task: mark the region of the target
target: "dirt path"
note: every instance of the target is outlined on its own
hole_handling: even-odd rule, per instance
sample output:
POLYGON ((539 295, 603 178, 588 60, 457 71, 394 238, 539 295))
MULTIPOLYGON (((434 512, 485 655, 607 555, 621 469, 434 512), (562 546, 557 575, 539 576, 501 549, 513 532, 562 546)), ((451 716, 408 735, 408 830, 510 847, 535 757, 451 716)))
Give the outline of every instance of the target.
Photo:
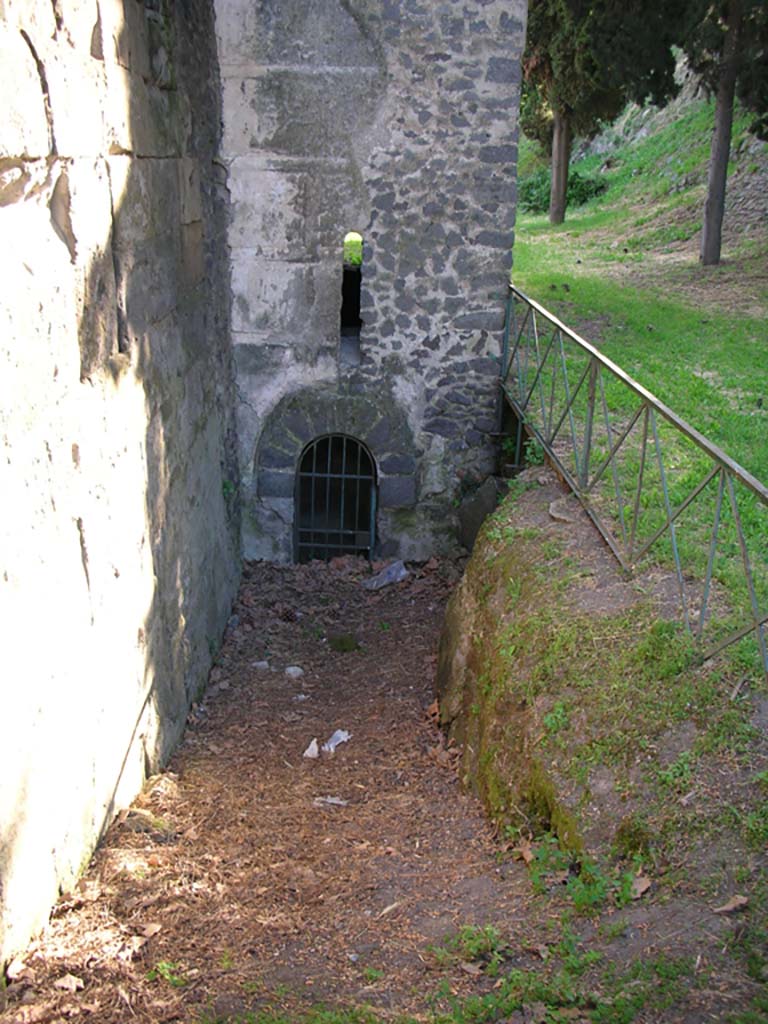
POLYGON ((455 564, 433 560, 396 585, 374 593, 362 587, 368 565, 345 558, 332 567, 247 565, 239 600, 203 702, 193 709, 183 742, 165 773, 154 778, 134 806, 113 824, 76 891, 60 900, 45 934, 9 967, 10 986, 0 989, 0 1024, 285 1024, 305 1020, 310 1024, 372 1024, 374 1017, 354 1008, 367 1006, 378 1021, 447 1022, 655 1024, 750 1023, 763 1018, 751 1007, 762 991, 763 898, 748 879, 761 877, 761 855, 739 856, 727 835, 672 864, 648 865, 650 889, 619 911, 611 898, 578 915, 566 884, 579 865, 547 860, 555 851, 541 838, 538 890, 522 861, 492 834, 476 800, 460 792, 453 762, 432 720, 435 656, 445 602, 460 573, 455 564), (333 754, 303 757, 313 738, 321 745, 339 728, 352 734, 333 754), (730 910, 737 871, 742 893, 730 910), (520 996, 503 1002, 508 982, 520 996), (313 1012, 323 1004, 340 1012, 313 1012))
POLYGON ((95 1020, 100 1022, 230 1020, 271 1005, 290 1015, 309 1003, 368 1003, 382 1012, 424 1009, 425 992, 437 982, 429 947, 467 923, 518 922, 531 894, 524 868, 514 862, 500 866, 477 802, 460 793, 450 760, 429 717, 436 647, 445 601, 458 573, 452 564, 433 561, 401 583, 375 593, 361 587, 367 569, 355 560, 340 560, 337 568, 248 566, 239 603, 205 699, 194 711, 183 743, 165 774, 158 776, 133 808, 113 825, 76 893, 61 902, 46 934, 15 966, 3 1021, 95 1020), (313 737, 321 744, 339 727, 353 734, 336 752, 311 759, 301 756, 313 737), (289 665, 304 669, 295 680, 284 673, 289 665))

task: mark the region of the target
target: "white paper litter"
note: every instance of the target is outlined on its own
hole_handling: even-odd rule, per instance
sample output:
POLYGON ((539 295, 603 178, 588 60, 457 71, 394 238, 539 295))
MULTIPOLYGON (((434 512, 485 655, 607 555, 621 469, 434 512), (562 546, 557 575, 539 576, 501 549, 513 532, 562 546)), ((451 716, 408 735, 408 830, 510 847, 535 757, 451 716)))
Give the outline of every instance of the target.
POLYGON ((314 759, 319 758, 319 749, 317 739, 314 737, 303 753, 303 758, 314 759))
POLYGON ((322 746, 322 751, 328 753, 333 753, 339 745, 348 741, 351 739, 351 733, 343 729, 337 729, 322 746))

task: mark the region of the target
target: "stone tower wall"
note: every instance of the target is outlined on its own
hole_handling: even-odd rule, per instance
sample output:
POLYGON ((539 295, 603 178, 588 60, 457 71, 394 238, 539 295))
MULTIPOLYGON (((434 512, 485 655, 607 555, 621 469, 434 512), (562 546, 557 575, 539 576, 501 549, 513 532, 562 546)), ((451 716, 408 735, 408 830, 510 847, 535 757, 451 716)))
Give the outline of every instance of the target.
POLYGON ((42 924, 59 890, 70 888, 106 824, 162 762, 182 731, 190 701, 200 692, 227 619, 239 573, 239 524, 232 500, 237 488, 234 434, 223 172, 217 161, 220 111, 212 6, 205 0, 174 5, 148 0, 1 0, 0 5, 0 238, 0 450, 0 618, 3 635, 0 758, 0 964, 42 924))
POLYGON ((287 408, 312 408, 312 423, 338 423, 340 432, 354 434, 354 422, 344 420, 344 410, 368 404, 365 420, 378 423, 371 449, 379 471, 379 533, 382 552, 417 558, 453 544, 455 501, 493 467, 498 374, 515 207, 514 185, 521 54, 525 31, 525 0, 429 0, 217 0, 217 27, 224 99, 224 154, 232 199, 230 239, 245 551, 248 556, 290 560, 297 451, 311 438, 283 417, 287 408), (343 235, 353 229, 364 235, 361 358, 357 367, 340 360, 339 335, 343 235))

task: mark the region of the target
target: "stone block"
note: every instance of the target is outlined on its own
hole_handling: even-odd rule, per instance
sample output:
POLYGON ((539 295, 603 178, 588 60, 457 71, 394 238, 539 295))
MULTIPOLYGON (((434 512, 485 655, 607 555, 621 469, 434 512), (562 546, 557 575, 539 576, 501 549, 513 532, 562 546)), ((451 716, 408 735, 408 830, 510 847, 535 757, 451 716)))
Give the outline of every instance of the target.
POLYGON ((0 158, 31 158, 48 156, 51 148, 43 91, 35 60, 31 50, 19 32, 0 23, 0 94, 3 98, 3 109, 0 121, 0 158))
POLYGON ((158 323, 170 315, 177 307, 179 296, 180 268, 180 252, 179 237, 177 233, 167 233, 120 253, 118 261, 118 285, 125 297, 125 306, 128 328, 131 333, 141 332, 149 325, 158 323))
POLYGON ((262 446, 259 451, 258 459, 259 465, 265 469, 290 469, 292 472, 295 468, 295 456, 293 451, 286 451, 276 446, 262 446))
POLYGON ((124 20, 118 39, 119 62, 146 83, 151 80, 151 68, 149 46, 149 27, 145 4, 134 0, 123 0, 124 20))
POLYGON ((520 64, 519 60, 505 57, 491 57, 488 62, 486 73, 486 81, 496 83, 515 83, 519 81, 520 73, 520 64))
MULTIPOLYGON (((77 52, 80 60, 85 60, 92 55, 92 45, 99 21, 99 7, 95 0, 57 0, 56 5, 57 15, 61 18, 62 26, 66 33, 67 45, 73 47, 77 52)), ((111 0, 100 0, 100 6, 106 6, 111 0)))
POLYGON ((195 287, 204 279, 205 270, 203 224, 200 220, 192 223, 181 224, 181 266, 183 281, 187 287, 195 287))
POLYGON ((176 160, 138 160, 131 157, 118 156, 107 158, 110 175, 114 208, 114 235, 117 246, 124 249, 143 245, 148 241, 168 232, 169 228, 181 224, 181 208, 179 192, 179 175, 176 160))
POLYGON ((31 38, 36 48, 39 41, 53 38, 56 32, 56 23, 54 17, 53 6, 49 0, 1 0, 0 5, 0 19, 12 29, 19 30, 23 29, 31 38))
POLYGON ((478 152, 478 157, 483 163, 507 165, 514 168, 517 156, 517 147, 513 145, 482 146, 478 152))
POLYGON ((100 156, 105 150, 104 104, 106 91, 104 68, 100 62, 84 58, 82 53, 67 46, 52 46, 47 49, 44 61, 57 149, 61 157, 100 156))
POLYGON ((258 473, 257 484, 259 497, 292 498, 294 494, 295 484, 295 473, 269 469, 265 469, 258 473))
POLYGON ((268 331, 288 337, 300 334, 308 319, 312 318, 315 295, 314 269, 308 266, 284 261, 272 261, 256 258, 248 258, 244 252, 237 250, 232 255, 232 321, 234 331, 268 331))
POLYGON ((98 48, 98 39, 100 35, 101 47, 101 58, 108 64, 119 64, 126 69, 130 69, 130 48, 129 43, 124 34, 125 14, 122 0, 98 0, 98 21, 94 28, 94 42, 98 48))
POLYGON ((199 161, 195 158, 186 156, 180 158, 177 163, 180 203, 180 218, 182 224, 189 224, 202 220, 203 215, 200 179, 200 170, 199 161))
POLYGON ((414 475, 404 475, 402 476, 388 476, 381 479, 379 485, 379 503, 382 508, 409 508, 416 504, 417 496, 416 480, 414 475))
POLYGON ((483 330, 490 331, 501 330, 504 322, 504 309, 501 307, 497 309, 467 313, 453 317, 453 327, 457 330, 468 331, 483 330))
POLYGON ((111 65, 106 63, 107 85, 104 115, 106 141, 110 152, 132 153, 144 157, 169 157, 179 155, 190 132, 191 118, 189 103, 185 95, 149 86, 142 77, 117 64, 111 65))
POLYGON ((414 474, 416 469, 416 463, 413 455, 396 453, 385 456, 380 462, 379 467, 380 471, 386 475, 409 474, 414 474))
POLYGON ((512 239, 510 232, 491 229, 486 229, 478 232, 474 240, 477 245, 481 245, 499 249, 511 249, 512 239))
POLYGON ((444 438, 456 438, 461 434, 461 430, 458 424, 454 421, 445 417, 434 417, 425 422, 424 426, 427 431, 444 438))
POLYGON ((253 255, 274 259, 295 261, 308 258, 310 254, 306 233, 305 210, 308 186, 305 176, 295 173, 266 170, 254 166, 246 158, 240 158, 232 162, 229 181, 232 209, 232 226, 230 241, 233 248, 246 248, 253 255))
POLYGON ((380 58, 376 40, 364 30, 362 18, 356 17, 343 5, 320 3, 305 3, 299 9, 285 2, 270 4, 268 17, 259 5, 250 0, 228 0, 218 3, 216 24, 225 71, 228 64, 245 65, 283 63, 287 54, 294 54, 300 57, 302 64, 311 67, 337 66, 349 69, 376 63, 380 58))
POLYGON ((224 82, 225 104, 232 113, 226 120, 223 150, 227 155, 242 155, 258 149, 285 156, 347 159, 351 141, 374 121, 383 85, 379 80, 378 68, 356 68, 353 75, 334 69, 319 69, 310 74, 304 65, 300 71, 289 69, 272 69, 265 73, 245 78, 227 78, 224 82))
POLYGON ((385 448, 391 443, 393 432, 392 428, 393 426, 391 419, 387 416, 383 416, 368 430, 364 439, 366 443, 374 452, 378 449, 385 448))

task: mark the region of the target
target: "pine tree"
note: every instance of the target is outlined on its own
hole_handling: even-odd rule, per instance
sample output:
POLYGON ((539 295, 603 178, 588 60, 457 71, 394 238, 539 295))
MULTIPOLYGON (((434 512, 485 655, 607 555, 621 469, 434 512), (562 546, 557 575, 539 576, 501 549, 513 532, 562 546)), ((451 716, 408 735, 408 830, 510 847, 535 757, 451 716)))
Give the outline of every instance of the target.
POLYGON ((681 37, 684 14, 689 12, 684 0, 650 0, 641 5, 609 0, 590 3, 585 0, 530 0, 527 41, 523 59, 524 91, 521 113, 522 128, 552 152, 549 222, 556 224, 564 221, 571 145, 574 134, 590 137, 604 124, 615 119, 628 101, 642 102, 646 97, 659 104, 675 94, 673 43, 681 37))
POLYGON ((730 154, 734 101, 736 95, 745 107, 756 115, 751 128, 760 138, 768 139, 768 4, 763 0, 691 0, 689 11, 689 27, 684 40, 684 48, 692 69, 701 77, 709 93, 715 97, 714 127, 711 146, 700 253, 701 264, 712 265, 720 261, 728 163, 730 154))

